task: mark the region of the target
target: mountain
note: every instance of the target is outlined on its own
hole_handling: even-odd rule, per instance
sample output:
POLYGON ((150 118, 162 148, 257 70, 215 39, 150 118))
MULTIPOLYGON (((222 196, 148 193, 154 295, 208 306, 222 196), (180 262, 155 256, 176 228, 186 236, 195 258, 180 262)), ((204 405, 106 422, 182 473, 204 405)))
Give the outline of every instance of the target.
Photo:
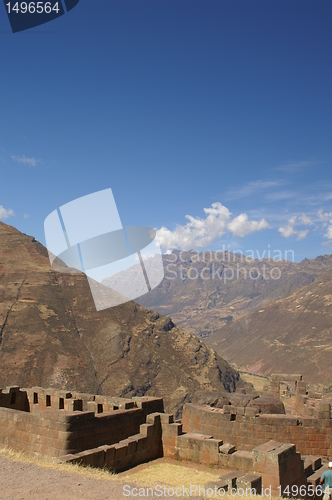
POLYGON ((45 387, 66 388, 86 392, 130 397, 136 395, 163 396, 167 411, 179 412, 183 403, 190 400, 198 389, 225 389, 232 391, 243 384, 237 372, 211 349, 205 346, 201 341, 175 326, 169 317, 163 317, 132 302, 99 312, 95 308, 86 276, 82 274, 71 275, 54 271, 49 263, 47 250, 31 236, 24 235, 12 227, 0 222, 0 387, 15 384, 22 386, 40 385, 45 387))
MULTIPOLYGON (((261 260, 250 258, 237 253, 233 254, 226 251, 217 253, 208 251, 199 253, 174 251, 171 255, 163 255, 165 278, 154 290, 136 300, 139 304, 157 311, 161 314, 170 315, 177 325, 200 337, 205 337, 227 326, 257 309, 261 309, 273 300, 287 296, 300 287, 311 283, 332 265, 332 255, 326 255, 297 263, 285 260, 272 260, 281 257, 275 254, 261 260)), ((131 274, 127 273, 127 279, 132 281, 136 279, 135 267, 132 267, 131 274)), ((109 280, 104 283, 110 285, 121 273, 109 280)))
POLYGON ((324 383, 332 379, 332 266, 311 284, 299 288, 285 298, 273 301, 243 318, 229 324, 205 340, 206 344, 213 348, 218 352, 222 352, 228 361, 235 363, 237 367, 242 367, 253 373, 266 375, 272 372, 295 373, 302 373, 308 381, 324 383))

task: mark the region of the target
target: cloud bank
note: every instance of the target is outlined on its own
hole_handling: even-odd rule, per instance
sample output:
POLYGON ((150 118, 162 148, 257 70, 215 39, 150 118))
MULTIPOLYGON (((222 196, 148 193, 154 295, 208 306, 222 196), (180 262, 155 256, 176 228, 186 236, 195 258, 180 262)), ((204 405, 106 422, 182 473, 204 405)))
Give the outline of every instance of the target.
POLYGON ((1 204, 0 206, 0 219, 1 221, 5 220, 11 216, 14 216, 14 211, 11 209, 5 209, 1 204))
POLYGON ((34 167, 36 167, 38 163, 42 162, 41 161, 40 159, 37 159, 33 157, 29 158, 24 155, 19 156, 15 155, 12 155, 11 158, 14 161, 34 167))
POLYGON ((312 226, 313 224, 313 222, 311 218, 310 217, 303 213, 302 216, 299 217, 299 221, 304 225, 308 226, 312 226))
POLYGON ((327 232, 324 234, 324 238, 331 239, 332 239, 332 225, 331 225, 327 228, 327 232))
POLYGON ((158 242, 162 248, 180 248, 184 250, 189 250, 203 247, 207 247, 214 241, 219 238, 227 231, 238 237, 243 237, 254 232, 269 228, 270 226, 264 218, 258 221, 253 221, 249 220, 248 215, 244 213, 234 218, 228 208, 218 202, 212 204, 210 208, 204 208, 206 217, 202 218, 186 215, 187 224, 183 225, 177 225, 174 232, 165 227, 160 228, 157 232, 158 242))
MULTIPOLYGON (((298 241, 303 239, 306 238, 307 234, 308 234, 309 230, 298 230, 294 228, 294 226, 297 222, 297 218, 298 217, 294 216, 289 219, 288 224, 287 226, 281 227, 278 230, 283 237, 288 238, 292 236, 297 236, 298 241)), ((299 219, 300 223, 304 224, 306 225, 311 224, 311 219, 303 214, 299 219), (304 220, 305 222, 302 221, 304 220)))

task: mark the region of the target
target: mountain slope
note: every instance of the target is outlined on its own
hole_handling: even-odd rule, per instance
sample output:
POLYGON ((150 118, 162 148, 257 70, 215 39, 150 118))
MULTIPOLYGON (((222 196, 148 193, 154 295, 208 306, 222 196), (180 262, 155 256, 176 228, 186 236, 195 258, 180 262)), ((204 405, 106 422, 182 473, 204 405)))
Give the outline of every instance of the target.
MULTIPOLYGON (((315 280, 332 265, 332 255, 321 256, 311 260, 305 259, 300 263, 285 261, 276 261, 271 258, 261 260, 245 258, 239 254, 206 252, 201 252, 198 256, 190 252, 174 252, 170 255, 163 255, 165 277, 161 284, 149 293, 136 300, 139 304, 157 311, 161 314, 170 315, 177 324, 193 334, 204 337, 258 309, 275 299, 287 296, 299 287, 307 285, 315 280)), ((129 279, 135 279, 135 267, 132 271, 129 279)))
POLYGON ((323 382, 332 378, 332 266, 327 271, 311 284, 298 289, 288 297, 274 301, 259 310, 255 311, 246 317, 226 326, 218 332, 206 339, 206 344, 212 347, 218 352, 222 351, 226 359, 257 374, 268 374, 272 372, 301 373, 305 375, 307 380, 323 382))
POLYGON ((222 359, 198 340, 173 325, 172 321, 131 302, 98 313, 95 309, 86 277, 82 274, 71 275, 55 272, 50 266, 46 249, 32 237, 24 235, 12 227, 0 222, 0 387, 12 384, 24 386, 41 385, 104 394, 128 396, 148 394, 163 396, 167 411, 178 411, 183 403, 191 398, 198 388, 234 390, 239 381, 239 375, 222 359))

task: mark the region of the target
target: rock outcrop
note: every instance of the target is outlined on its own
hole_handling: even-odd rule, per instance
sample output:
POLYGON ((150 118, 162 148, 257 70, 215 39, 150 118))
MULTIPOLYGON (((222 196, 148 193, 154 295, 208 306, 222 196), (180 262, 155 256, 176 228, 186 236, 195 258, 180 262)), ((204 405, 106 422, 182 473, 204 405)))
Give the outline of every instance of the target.
POLYGON ((202 406, 209 406, 215 408, 222 408, 226 405, 230 405, 238 407, 245 407, 255 408, 257 413, 270 414, 285 414, 284 404, 278 399, 268 394, 260 395, 256 393, 247 393, 244 391, 235 392, 230 394, 225 391, 201 391, 196 391, 193 401, 194 404, 202 406))
POLYGON ((234 391, 241 382, 238 372, 213 351, 188 333, 176 327, 170 318, 163 317, 132 302, 99 312, 95 308, 85 274, 68 275, 55 272, 50 266, 46 249, 32 237, 21 233, 13 227, 0 223, 0 387, 17 384, 22 387, 39 386, 68 389, 84 392, 127 397, 147 395, 164 397, 166 411, 179 413, 185 401, 190 401, 196 391, 200 388, 234 391))

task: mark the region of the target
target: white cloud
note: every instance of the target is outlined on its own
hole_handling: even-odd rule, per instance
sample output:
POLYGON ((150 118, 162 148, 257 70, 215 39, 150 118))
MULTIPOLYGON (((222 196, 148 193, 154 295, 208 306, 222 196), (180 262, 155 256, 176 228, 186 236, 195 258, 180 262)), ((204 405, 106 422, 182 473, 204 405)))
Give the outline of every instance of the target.
POLYGON ((14 216, 14 211, 11 209, 5 209, 1 204, 0 207, 0 220, 5 220, 11 216, 14 216))
MULTIPOLYGON (((324 238, 331 239, 332 239, 332 225, 331 225, 327 228, 327 232, 324 234, 324 238)), ((332 221, 330 221, 331 222, 332 224, 332 221)))
POLYGON ((309 226, 313 225, 312 219, 310 217, 303 213, 302 216, 299 217, 299 221, 304 225, 309 226))
POLYGON ((238 216, 232 220, 231 213, 227 207, 223 206, 220 202, 216 202, 209 208, 203 208, 207 218, 194 217, 186 214, 187 224, 183 226, 177 225, 174 231, 171 231, 165 227, 160 228, 157 232, 158 243, 164 248, 179 248, 186 250, 209 246, 215 240, 223 235, 228 230, 236 236, 242 237, 248 234, 270 227, 265 218, 258 221, 250 221, 245 213, 238 216))
POLYGON ((321 220, 326 221, 330 220, 332 217, 332 212, 323 212, 323 209, 319 209, 317 213, 317 215, 321 220))
MULTIPOLYGON (((141 252, 141 256, 143 260, 145 260, 153 258, 157 255, 157 253, 149 252, 141 252)), ((139 262, 140 260, 138 255, 136 253, 135 255, 135 261, 139 262)))
POLYGON ((25 213, 24 212, 23 218, 25 219, 30 217, 29 214, 25 213))
POLYGON ((263 230, 272 227, 268 223, 265 218, 264 218, 259 221, 250 221, 247 214, 243 213, 233 219, 228 225, 228 229, 232 232, 234 236, 243 237, 248 234, 250 234, 254 232, 263 230))
POLYGON ((297 240, 301 240, 305 238, 306 238, 307 234, 308 234, 309 230, 301 230, 296 232, 297 236, 297 240))
POLYGON ((171 231, 165 227, 160 228, 157 232, 158 241, 161 246, 165 248, 171 247, 178 248, 185 250, 208 246, 217 238, 221 237, 224 233, 231 216, 230 211, 219 202, 212 204, 212 208, 204 208, 204 212, 208 215, 205 219, 186 215, 187 223, 185 226, 177 225, 174 231, 171 231))
POLYGON ((29 158, 24 155, 19 156, 15 155, 12 155, 11 158, 13 161, 35 167, 38 166, 36 165, 42 161, 33 157, 29 158))
POLYGON ((310 230, 296 230, 294 227, 295 223, 296 225, 297 218, 298 217, 294 216, 289 219, 288 224, 287 226, 281 227, 278 230, 283 237, 288 238, 292 236, 297 236, 297 240, 301 240, 305 238, 310 230))

